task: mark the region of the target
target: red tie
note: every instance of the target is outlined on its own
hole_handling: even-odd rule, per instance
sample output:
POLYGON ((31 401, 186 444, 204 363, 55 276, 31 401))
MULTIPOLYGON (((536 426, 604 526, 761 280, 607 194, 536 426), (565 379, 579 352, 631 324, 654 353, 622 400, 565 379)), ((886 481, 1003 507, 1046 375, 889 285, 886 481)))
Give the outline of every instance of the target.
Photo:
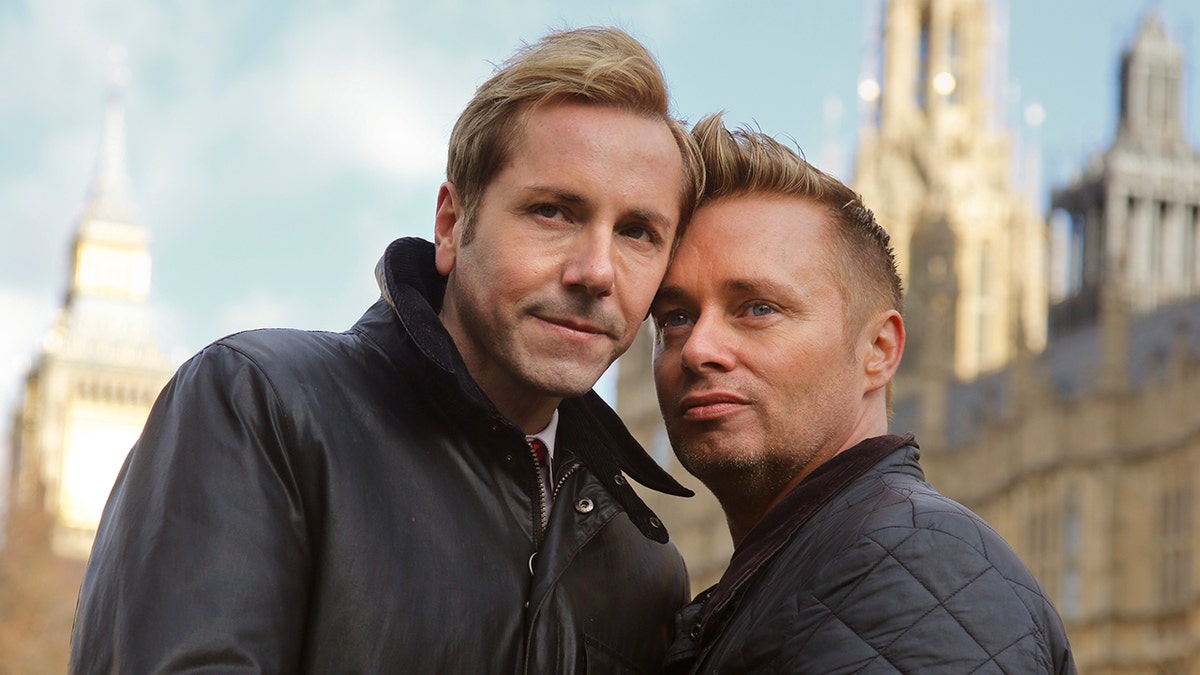
POLYGON ((549 455, 547 446, 538 438, 531 438, 527 440, 535 456, 542 481, 544 487, 548 501, 550 497, 550 480, 549 455))

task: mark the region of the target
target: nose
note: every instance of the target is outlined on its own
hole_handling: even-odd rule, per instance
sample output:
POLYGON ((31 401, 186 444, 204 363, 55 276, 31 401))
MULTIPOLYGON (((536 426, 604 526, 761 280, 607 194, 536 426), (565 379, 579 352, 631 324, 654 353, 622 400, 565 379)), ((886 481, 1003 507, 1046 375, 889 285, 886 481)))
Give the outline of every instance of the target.
POLYGON ((584 230, 573 244, 563 272, 563 281, 566 286, 581 288, 590 295, 597 297, 607 296, 612 293, 615 281, 613 238, 613 228, 594 227, 584 230))
POLYGON ((680 352, 681 363, 684 369, 694 373, 721 372, 729 371, 733 368, 735 360, 729 332, 723 321, 718 317, 702 312, 693 325, 682 345, 680 352))

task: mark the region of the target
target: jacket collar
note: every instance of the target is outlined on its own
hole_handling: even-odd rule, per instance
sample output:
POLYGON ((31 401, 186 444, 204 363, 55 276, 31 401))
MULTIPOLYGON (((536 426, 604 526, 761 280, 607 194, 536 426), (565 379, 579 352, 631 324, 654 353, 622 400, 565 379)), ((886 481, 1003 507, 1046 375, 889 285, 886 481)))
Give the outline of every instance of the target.
POLYGON ((701 643, 708 643, 720 630, 727 615, 726 608, 737 604, 735 600, 754 575, 785 546, 795 532, 825 505, 854 481, 898 449, 915 445, 913 434, 888 435, 866 439, 836 456, 813 471, 771 508, 738 545, 725 572, 716 586, 703 594, 703 610, 701 616, 701 643))
MULTIPOLYGON (((456 346, 438 316, 446 288, 446 278, 435 270, 433 243, 417 238, 401 238, 390 244, 374 270, 383 299, 392 310, 415 347, 437 375, 431 384, 444 386, 447 402, 456 401, 465 407, 462 412, 470 416, 483 414, 493 425, 507 427, 524 438, 524 432, 499 412, 471 376, 456 346)), ((680 484, 653 460, 632 437, 618 416, 593 390, 581 397, 566 399, 560 404, 559 438, 605 486, 645 536, 658 541, 667 542, 666 529, 623 478, 622 472, 649 488, 677 496, 693 496, 693 492, 680 484)))

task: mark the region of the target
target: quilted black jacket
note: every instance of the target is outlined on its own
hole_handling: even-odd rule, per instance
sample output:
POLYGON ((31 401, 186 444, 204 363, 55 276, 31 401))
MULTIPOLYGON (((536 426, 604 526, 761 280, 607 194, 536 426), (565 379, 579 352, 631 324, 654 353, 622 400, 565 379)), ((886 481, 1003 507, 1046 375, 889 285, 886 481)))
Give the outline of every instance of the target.
POLYGON ((648 672, 657 669, 670 642, 672 617, 689 597, 685 569, 664 528, 626 482, 623 473, 664 491, 686 493, 636 445, 617 417, 595 394, 562 402, 556 448, 555 505, 544 531, 540 512, 541 478, 522 431, 500 414, 473 382, 436 314, 444 283, 433 267, 433 245, 414 240, 393 243, 378 271, 384 296, 345 334, 260 329, 219 340, 183 366, 157 402, 108 502, 81 592, 73 636, 71 670, 80 673, 218 672, 305 673, 496 673, 648 672))
POLYGON ((1033 576, 1003 539, 972 511, 938 493, 924 478, 911 437, 886 436, 867 440, 823 465, 786 496, 741 542, 723 579, 681 612, 668 664, 668 672, 833 674, 838 673, 1008 673, 1012 674, 1075 673, 1075 668, 1061 619, 1033 576))

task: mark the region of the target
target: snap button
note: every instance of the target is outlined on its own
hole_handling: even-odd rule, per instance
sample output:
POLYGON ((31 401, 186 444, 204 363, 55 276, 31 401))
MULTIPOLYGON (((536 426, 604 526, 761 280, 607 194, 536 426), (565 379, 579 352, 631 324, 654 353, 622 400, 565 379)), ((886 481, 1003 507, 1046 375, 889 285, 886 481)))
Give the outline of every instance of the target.
POLYGON ((617 474, 613 479, 616 484, 623 486, 627 484, 625 477, 621 474, 617 474))
POLYGON ((661 528, 662 526, 661 522, 656 517, 652 517, 648 520, 650 525, 655 528, 661 528))
POLYGON ((588 498, 580 498, 575 505, 577 512, 583 514, 590 513, 594 508, 594 503, 588 498))
POLYGON ((514 457, 512 453, 506 453, 504 458, 506 462, 512 463, 511 462, 513 461, 514 457))
POLYGON ((700 625, 696 623, 691 629, 689 633, 689 637, 694 640, 698 640, 700 636, 701 632, 700 625))
POLYGON ((529 569, 531 576, 534 574, 535 562, 538 553, 535 551, 530 557, 528 563, 529 569))

